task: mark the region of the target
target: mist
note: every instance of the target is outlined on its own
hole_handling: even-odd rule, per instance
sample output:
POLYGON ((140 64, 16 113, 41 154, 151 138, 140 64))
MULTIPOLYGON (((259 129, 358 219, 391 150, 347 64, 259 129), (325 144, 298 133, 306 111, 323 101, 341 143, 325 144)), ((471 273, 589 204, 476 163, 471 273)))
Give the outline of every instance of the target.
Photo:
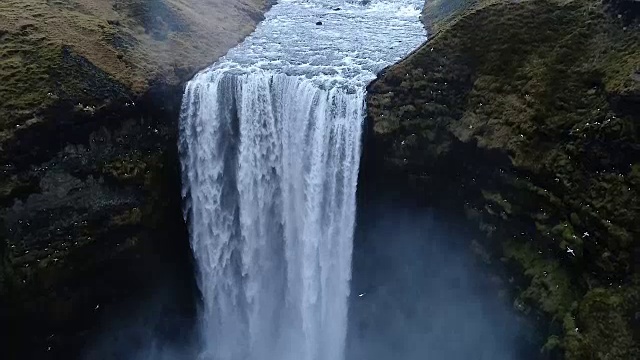
POLYGON ((508 296, 500 296, 500 289, 490 281, 487 269, 481 269, 469 250, 470 236, 461 231, 458 222, 439 216, 432 211, 392 199, 371 202, 360 206, 355 241, 349 315, 349 342, 347 353, 347 360, 480 359, 505 360, 526 358, 526 333, 520 320, 512 310, 508 296))
POLYGON ((114 316, 105 318, 103 327, 93 342, 89 344, 82 357, 83 360, 114 360, 118 359, 137 360, 180 360, 195 359, 197 355, 197 347, 193 331, 194 319, 184 315, 183 311, 176 308, 176 302, 170 298, 170 294, 158 292, 142 302, 131 305, 114 316))
POLYGON ((189 257, 183 252, 188 249, 174 249, 160 255, 150 286, 142 291, 143 296, 134 296, 128 302, 102 306, 95 311, 101 311, 101 319, 95 330, 89 336, 89 340, 81 353, 80 360, 179 360, 196 359, 199 349, 198 339, 196 335, 198 298, 199 294, 196 288, 194 271, 189 257))
MULTIPOLYGON (((532 358, 531 329, 515 314, 508 296, 490 278, 489 270, 480 266, 469 248, 471 235, 461 230, 460 221, 447 218, 431 210, 412 205, 402 200, 388 198, 360 204, 356 228, 353 261, 346 360, 412 360, 416 359, 455 360, 477 359, 506 360, 532 358)), ((197 336, 195 306, 198 302, 198 294, 179 284, 193 280, 176 277, 166 282, 164 287, 157 289, 147 297, 118 310, 106 310, 102 328, 83 356, 84 360, 130 359, 135 360, 171 360, 196 359, 201 349, 197 336)), ((185 272, 180 277, 196 276, 185 272)))

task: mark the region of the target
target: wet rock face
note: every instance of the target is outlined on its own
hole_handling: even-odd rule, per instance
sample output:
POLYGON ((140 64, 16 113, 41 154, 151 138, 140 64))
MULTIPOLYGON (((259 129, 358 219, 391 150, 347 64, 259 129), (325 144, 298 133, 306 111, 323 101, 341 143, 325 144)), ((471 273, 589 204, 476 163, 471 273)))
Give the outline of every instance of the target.
POLYGON ((630 30, 624 19, 613 15, 599 3, 579 2, 530 1, 521 3, 495 2, 452 16, 447 24, 436 24, 439 31, 422 49, 389 70, 369 88, 368 110, 371 128, 366 166, 396 176, 394 187, 409 185, 431 205, 461 211, 487 235, 483 244, 474 244, 487 262, 508 270, 517 308, 539 323, 546 340, 545 354, 579 360, 595 354, 596 358, 638 358, 638 326, 633 314, 640 304, 638 269, 640 250, 637 242, 639 210, 640 135, 638 131, 640 83, 633 78, 640 67, 640 32, 630 30))
POLYGON ((174 266, 164 266, 168 262, 188 271, 190 260, 186 231, 180 211, 180 191, 176 141, 181 87, 158 84, 142 96, 122 96, 94 109, 61 102, 56 109, 42 114, 42 122, 15 133, 5 144, 2 160, 4 192, 2 198, 0 230, 3 236, 3 264, 2 269, 3 319, 17 339, 9 348, 12 356, 76 356, 81 350, 105 308, 136 297, 159 283, 168 272, 177 270, 174 266))

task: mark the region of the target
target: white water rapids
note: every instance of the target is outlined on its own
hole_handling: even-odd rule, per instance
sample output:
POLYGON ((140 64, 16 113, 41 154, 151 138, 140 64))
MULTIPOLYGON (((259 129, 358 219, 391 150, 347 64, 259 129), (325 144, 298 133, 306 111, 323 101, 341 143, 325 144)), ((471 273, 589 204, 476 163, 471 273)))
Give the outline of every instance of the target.
POLYGON ((204 300, 201 314, 202 360, 343 360, 345 347, 352 246, 356 207, 355 201, 366 86, 380 70, 405 56, 425 40, 425 33, 418 17, 424 0, 351 1, 325 0, 282 0, 269 11, 253 34, 213 65, 197 74, 186 86, 181 114, 180 139, 185 217, 188 222, 192 247, 199 271, 198 282, 204 300))

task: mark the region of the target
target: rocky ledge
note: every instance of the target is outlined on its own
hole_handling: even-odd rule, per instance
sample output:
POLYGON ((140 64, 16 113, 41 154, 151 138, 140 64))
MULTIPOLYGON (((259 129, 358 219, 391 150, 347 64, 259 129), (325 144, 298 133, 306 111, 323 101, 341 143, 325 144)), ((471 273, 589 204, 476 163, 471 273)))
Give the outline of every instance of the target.
POLYGON ((435 1, 427 6, 424 17, 432 33, 429 41, 407 59, 394 66, 369 87, 368 112, 370 126, 365 166, 366 176, 395 174, 393 186, 411 185, 413 196, 418 192, 426 204, 466 215, 484 234, 471 245, 485 263, 501 271, 505 287, 512 290, 513 306, 538 324, 542 338, 540 358, 593 359, 640 359, 640 162, 640 34, 638 2, 620 0, 603 4, 593 0, 552 0, 496 1, 435 1))

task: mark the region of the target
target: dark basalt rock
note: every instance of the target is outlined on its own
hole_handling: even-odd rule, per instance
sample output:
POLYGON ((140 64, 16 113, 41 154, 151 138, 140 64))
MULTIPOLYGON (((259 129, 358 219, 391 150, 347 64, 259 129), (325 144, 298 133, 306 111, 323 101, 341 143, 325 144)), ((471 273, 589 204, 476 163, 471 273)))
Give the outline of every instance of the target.
POLYGON ((178 114, 183 87, 155 83, 144 95, 135 96, 85 59, 67 50, 63 58, 69 64, 56 70, 75 69, 77 88, 65 87, 57 102, 39 113, 39 121, 20 128, 2 142, 0 157, 2 191, 0 195, 0 256, 0 316, 12 337, 11 343, 3 347, 8 358, 75 358, 90 339, 99 319, 121 303, 143 296, 173 271, 184 272, 186 280, 192 278, 187 234, 180 210, 180 182, 176 143, 178 114), (93 89, 91 101, 85 105, 75 92, 88 87, 93 89))

